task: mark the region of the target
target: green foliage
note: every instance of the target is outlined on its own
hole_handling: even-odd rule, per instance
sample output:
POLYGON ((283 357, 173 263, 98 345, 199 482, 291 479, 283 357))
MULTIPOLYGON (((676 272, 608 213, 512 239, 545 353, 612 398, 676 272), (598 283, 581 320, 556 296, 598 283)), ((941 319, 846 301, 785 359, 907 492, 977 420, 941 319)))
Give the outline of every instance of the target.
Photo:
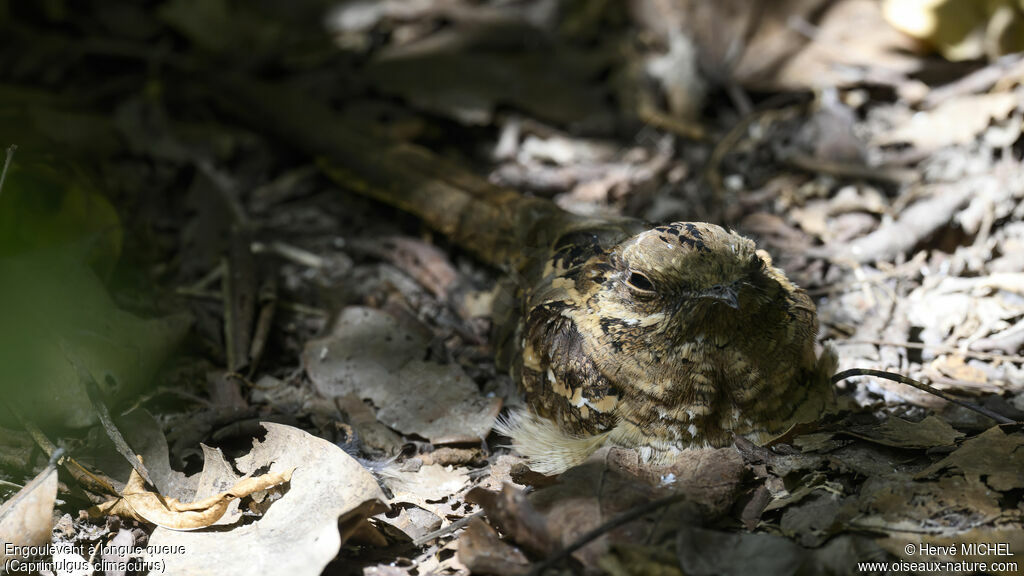
MULTIPOLYGON (((189 326, 186 317, 146 320, 121 310, 114 304, 98 274, 108 275, 116 264, 122 245, 122 228, 116 211, 103 196, 93 191, 72 172, 64 173, 45 165, 12 168, 0 197, 0 327, 0 396, 21 415, 38 423, 82 427, 95 419, 77 368, 88 371, 111 400, 138 393, 189 326)), ((3 412, 0 424, 11 417, 3 412)))

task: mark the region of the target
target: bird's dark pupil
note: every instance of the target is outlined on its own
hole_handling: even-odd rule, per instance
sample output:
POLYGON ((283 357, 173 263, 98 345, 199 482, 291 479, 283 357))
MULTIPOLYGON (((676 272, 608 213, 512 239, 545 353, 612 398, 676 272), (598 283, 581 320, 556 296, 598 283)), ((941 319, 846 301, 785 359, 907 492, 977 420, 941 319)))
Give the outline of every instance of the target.
POLYGON ((633 272, 628 279, 628 283, 633 287, 639 290, 648 291, 653 291, 654 287, 651 281, 644 275, 640 273, 633 272))

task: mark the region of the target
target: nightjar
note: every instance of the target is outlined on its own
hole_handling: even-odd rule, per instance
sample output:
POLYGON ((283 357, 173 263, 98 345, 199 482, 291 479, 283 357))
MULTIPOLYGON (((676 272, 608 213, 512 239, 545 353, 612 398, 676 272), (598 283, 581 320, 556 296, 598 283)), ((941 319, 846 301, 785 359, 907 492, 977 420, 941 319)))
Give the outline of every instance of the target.
POLYGON ((710 223, 678 222, 654 227, 638 219, 585 217, 567 213, 548 200, 529 197, 491 185, 417 147, 400 145, 365 160, 367 165, 321 163, 321 167, 338 183, 415 214, 463 248, 509 273, 512 305, 495 313, 497 358, 521 384, 528 410, 514 414, 498 426, 538 471, 555 473, 577 464, 606 442, 637 449, 644 460, 661 461, 686 448, 727 446, 737 434, 762 443, 798 423, 816 420, 834 402, 830 378, 837 364, 832 350, 816 354, 817 315, 808 293, 793 284, 750 239, 710 223))

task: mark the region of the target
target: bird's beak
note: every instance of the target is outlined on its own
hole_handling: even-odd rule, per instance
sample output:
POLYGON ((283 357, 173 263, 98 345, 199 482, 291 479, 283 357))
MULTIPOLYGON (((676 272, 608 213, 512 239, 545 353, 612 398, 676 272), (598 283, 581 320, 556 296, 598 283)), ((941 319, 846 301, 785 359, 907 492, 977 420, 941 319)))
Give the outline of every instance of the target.
POLYGON ((728 286, 717 284, 705 291, 700 297, 710 301, 722 303, 734 309, 739 309, 738 295, 736 288, 732 286, 728 286))

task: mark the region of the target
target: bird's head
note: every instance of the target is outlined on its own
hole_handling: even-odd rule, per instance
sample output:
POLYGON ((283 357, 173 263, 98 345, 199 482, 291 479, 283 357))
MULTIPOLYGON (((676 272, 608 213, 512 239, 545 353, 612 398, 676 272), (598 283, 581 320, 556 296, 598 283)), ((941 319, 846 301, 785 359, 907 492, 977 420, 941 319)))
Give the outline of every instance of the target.
POLYGON ((715 225, 706 223, 677 222, 648 230, 625 240, 608 253, 607 261, 602 263, 601 285, 594 292, 590 307, 599 312, 603 322, 610 328, 614 326, 638 334, 657 334, 659 338, 669 337, 669 341, 698 336, 701 331, 718 329, 721 325, 738 326, 778 292, 781 273, 771 267, 770 258, 749 239, 715 225))

